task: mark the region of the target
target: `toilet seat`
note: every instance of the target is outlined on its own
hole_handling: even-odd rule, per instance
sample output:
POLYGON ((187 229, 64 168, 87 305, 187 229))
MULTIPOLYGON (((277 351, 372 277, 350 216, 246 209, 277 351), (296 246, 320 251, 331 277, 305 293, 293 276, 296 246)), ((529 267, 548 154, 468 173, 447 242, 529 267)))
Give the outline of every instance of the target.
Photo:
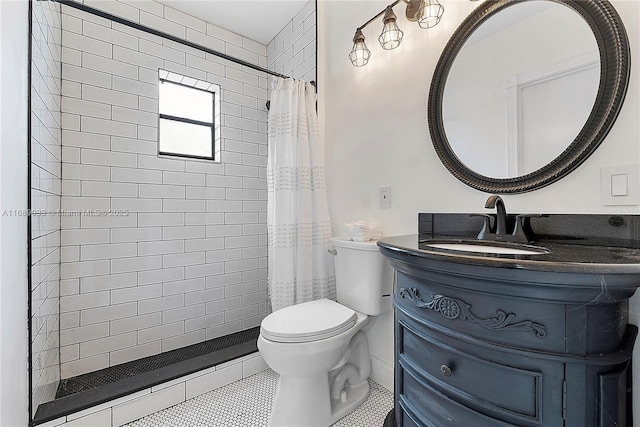
POLYGON ((271 341, 287 343, 300 343, 321 340, 341 334, 354 326, 357 319, 357 313, 353 310, 329 299, 321 299, 284 308, 269 315, 261 322, 261 336, 271 341))

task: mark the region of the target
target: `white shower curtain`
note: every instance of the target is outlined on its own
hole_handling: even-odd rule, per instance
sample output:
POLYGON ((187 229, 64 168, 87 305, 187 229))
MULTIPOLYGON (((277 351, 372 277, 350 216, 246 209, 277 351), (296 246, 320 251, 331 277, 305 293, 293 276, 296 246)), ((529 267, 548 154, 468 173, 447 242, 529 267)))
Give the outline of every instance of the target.
POLYGON ((273 311, 292 305, 325 297, 335 299, 335 279, 332 255, 328 252, 331 230, 326 193, 324 161, 324 148, 320 143, 315 88, 309 83, 290 79, 274 78, 268 120, 267 211, 268 245, 268 289, 273 311))

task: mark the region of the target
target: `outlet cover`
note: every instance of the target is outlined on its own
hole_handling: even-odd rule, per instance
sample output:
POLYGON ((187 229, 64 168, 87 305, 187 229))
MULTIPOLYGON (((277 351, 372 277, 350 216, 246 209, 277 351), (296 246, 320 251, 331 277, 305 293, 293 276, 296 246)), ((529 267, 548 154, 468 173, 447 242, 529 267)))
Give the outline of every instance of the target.
POLYGON ((386 186, 388 187, 380 187, 379 190, 379 204, 381 209, 387 209, 391 208, 391 187, 386 186))

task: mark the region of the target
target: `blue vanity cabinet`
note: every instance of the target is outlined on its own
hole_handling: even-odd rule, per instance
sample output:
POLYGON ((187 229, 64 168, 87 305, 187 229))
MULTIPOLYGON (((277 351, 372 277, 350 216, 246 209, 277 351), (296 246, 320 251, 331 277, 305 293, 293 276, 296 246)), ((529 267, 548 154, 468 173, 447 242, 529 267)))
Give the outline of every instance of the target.
POLYGON ((418 234, 385 237, 378 241, 379 248, 396 272, 394 295, 395 334, 395 408, 385 421, 384 427, 490 427, 511 426, 536 427, 633 427, 631 361, 638 328, 629 324, 628 301, 640 286, 640 216, 576 215, 546 215, 530 222, 537 238, 533 246, 480 241, 476 237, 483 224, 483 217, 467 214, 419 214, 418 234), (537 251, 517 252, 529 248, 537 251))
POLYGON ((391 259, 397 271, 395 295, 395 424, 400 427, 421 426, 434 427, 453 426, 458 427, 541 426, 578 427, 631 426, 630 403, 630 359, 637 328, 626 324, 627 304, 625 299, 589 305, 536 299, 526 293, 518 295, 518 283, 512 283, 514 293, 496 292, 492 279, 504 283, 503 278, 470 275, 463 265, 448 273, 438 268, 418 269, 391 259))

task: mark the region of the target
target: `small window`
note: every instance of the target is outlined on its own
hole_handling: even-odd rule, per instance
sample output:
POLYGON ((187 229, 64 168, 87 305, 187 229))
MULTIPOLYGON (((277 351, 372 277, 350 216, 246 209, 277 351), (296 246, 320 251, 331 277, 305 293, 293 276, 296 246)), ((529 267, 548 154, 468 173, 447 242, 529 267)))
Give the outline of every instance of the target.
POLYGON ((220 116, 215 107, 219 104, 219 86, 160 70, 159 89, 159 129, 158 150, 161 155, 177 156, 202 159, 217 160, 219 149, 215 148, 219 138, 219 125, 215 118, 220 116))

